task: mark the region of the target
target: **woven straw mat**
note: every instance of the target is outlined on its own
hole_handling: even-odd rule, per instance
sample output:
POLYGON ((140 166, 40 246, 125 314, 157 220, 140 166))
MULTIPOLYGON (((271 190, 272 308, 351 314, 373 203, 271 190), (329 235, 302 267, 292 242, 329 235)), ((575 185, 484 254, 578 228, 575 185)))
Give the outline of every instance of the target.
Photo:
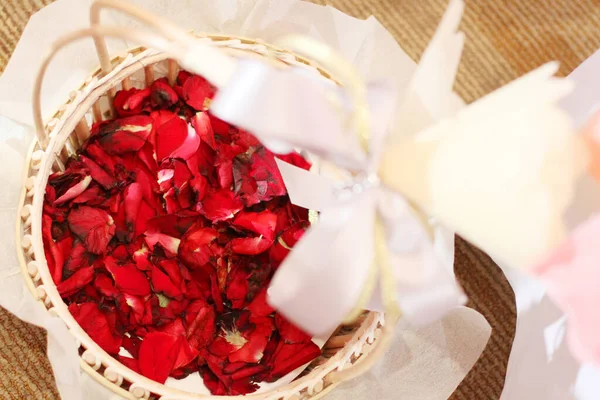
MULTIPOLYGON (((501 1, 467 0, 467 6, 461 29, 466 33, 466 45, 457 79, 456 90, 467 102, 471 102, 515 78, 550 60, 559 60, 561 64, 560 74, 566 75, 600 47, 600 36, 595 32, 600 16, 600 9, 594 0, 505 0, 501 1)), ((491 339, 481 357, 453 395, 451 399, 499 399, 502 390, 507 362, 514 335, 516 319, 514 295, 503 274, 489 257, 458 237, 456 244, 456 273, 470 300, 469 305, 483 314, 493 328, 491 339)), ((22 322, 6 311, 0 308, 0 399, 58 399, 50 366, 46 358, 45 331, 22 322)), ((397 39, 404 49, 413 59, 417 60, 431 37, 449 0, 311 0, 317 3, 332 5, 360 19, 374 14, 397 39)), ((0 72, 4 69, 30 15, 53 0, 0 0, 0 72)))

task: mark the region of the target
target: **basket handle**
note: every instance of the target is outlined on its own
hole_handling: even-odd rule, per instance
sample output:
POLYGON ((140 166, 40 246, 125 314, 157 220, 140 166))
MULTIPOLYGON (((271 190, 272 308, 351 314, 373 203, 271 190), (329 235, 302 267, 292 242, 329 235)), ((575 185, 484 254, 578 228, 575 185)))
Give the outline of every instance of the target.
MULTIPOLYGON (((92 5, 90 11, 90 21, 92 27, 99 26, 101 22, 101 11, 105 9, 112 9, 117 10, 127 15, 134 17, 155 29, 165 37, 171 40, 190 43, 190 36, 183 30, 168 20, 152 14, 146 11, 121 0, 96 0, 92 5)), ((107 74, 111 72, 113 68, 106 43, 105 36, 95 35, 94 40, 103 73, 107 74)))
POLYGON ((179 42, 172 42, 152 32, 116 27, 95 26, 93 27, 72 32, 60 38, 53 44, 48 53, 44 57, 35 81, 32 101, 34 122, 36 131, 37 139, 42 149, 45 149, 48 143, 48 137, 45 130, 42 116, 41 97, 41 92, 43 81, 49 65, 59 51, 68 45, 81 39, 89 37, 96 38, 103 38, 109 36, 137 42, 146 46, 151 47, 169 54, 177 59, 184 59, 189 52, 189 48, 179 42))

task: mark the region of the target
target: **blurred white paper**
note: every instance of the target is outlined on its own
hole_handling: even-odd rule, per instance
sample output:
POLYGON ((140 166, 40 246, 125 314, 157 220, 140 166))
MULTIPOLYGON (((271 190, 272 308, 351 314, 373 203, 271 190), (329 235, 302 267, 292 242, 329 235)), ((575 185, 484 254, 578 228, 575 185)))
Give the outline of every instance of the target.
MULTIPOLYGON (((517 325, 515 339, 510 356, 504 389, 501 399, 506 400, 535 399, 556 400, 594 400, 600 398, 600 369, 591 365, 581 365, 570 353, 565 338, 566 316, 546 295, 546 291, 542 284, 516 271, 503 268, 515 292, 517 309, 517 325)), ((575 84, 574 91, 560 102, 561 107, 567 111, 577 127, 581 128, 587 120, 600 106, 600 50, 581 64, 569 77, 575 84)), ((568 212, 568 224, 571 229, 581 222, 595 210, 600 208, 600 190, 597 183, 586 174, 579 183, 575 199, 568 212)))
MULTIPOLYGON (((16 257, 14 230, 18 198, 22 186, 21 176, 26 150, 33 137, 32 124, 31 95, 35 76, 44 50, 61 35, 88 26, 90 0, 59 0, 34 15, 27 26, 11 60, 0 80, 0 166, 3 191, 0 195, 0 224, 3 234, 0 240, 0 254, 5 262, 0 265, 0 304, 23 319, 48 329, 48 353, 63 400, 119 399, 105 388, 80 371, 76 343, 61 321, 50 316, 31 296, 24 284, 16 257), (24 125, 15 124, 9 118, 24 125)), ((333 8, 292 0, 136 0, 131 2, 198 32, 236 34, 273 42, 283 35, 293 33, 305 34, 327 43, 356 65, 366 80, 371 81, 386 77, 395 79, 399 91, 405 90, 415 69, 415 64, 374 17, 361 21, 348 16, 333 8)), ((347 389, 354 385, 368 399, 373 398, 365 388, 380 392, 382 400, 398 398, 398 393, 413 399, 447 398, 462 379, 479 356, 489 336, 489 327, 475 311, 458 309, 443 320, 420 330, 401 329, 392 350, 378 367, 364 378, 348 383, 347 389), (400 377, 406 377, 405 385, 398 385, 400 377)), ((86 40, 61 52, 49 69, 42 94, 44 115, 48 116, 68 98, 69 92, 78 87, 99 64, 92 40, 86 40)), ((102 15, 105 23, 136 27, 137 22, 122 14, 107 12, 102 15)), ((119 54, 133 43, 112 39, 109 43, 110 54, 119 54)))
POLYGON ((487 343, 492 329, 480 313, 465 307, 460 307, 446 315, 443 319, 417 330, 404 329, 401 322, 398 327, 395 340, 390 349, 379 363, 359 379, 341 384, 326 397, 329 400, 344 400, 348 399, 359 400, 395 400, 399 399, 422 400, 443 400, 448 399, 477 360, 487 343))

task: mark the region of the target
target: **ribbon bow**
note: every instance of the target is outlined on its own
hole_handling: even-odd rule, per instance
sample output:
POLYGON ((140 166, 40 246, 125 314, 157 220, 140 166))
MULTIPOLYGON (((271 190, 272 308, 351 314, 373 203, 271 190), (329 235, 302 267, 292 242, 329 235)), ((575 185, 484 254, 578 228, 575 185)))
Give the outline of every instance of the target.
POLYGON ((398 315, 401 308, 406 317, 435 317, 464 300, 449 270, 453 260, 443 259, 435 249, 441 242, 440 229, 435 230, 421 209, 484 250, 514 266, 530 266, 563 238, 562 212, 570 200, 573 182, 583 169, 585 154, 572 134, 569 120, 555 104, 571 88, 567 81, 552 77, 557 67, 551 63, 464 108, 451 91, 463 44, 463 35, 456 32, 464 6, 461 0, 451 2, 407 89, 396 107, 394 85, 364 87, 354 70, 324 46, 296 38, 285 44, 310 56, 343 79, 344 88, 334 87, 305 71, 295 68, 280 70, 255 61, 242 61, 231 81, 220 91, 211 109, 219 117, 255 133, 270 148, 280 152, 294 147, 305 149, 326 161, 345 168, 337 184, 325 175, 310 174, 280 161, 279 166, 293 203, 321 211, 320 219, 303 237, 278 270, 269 291, 271 303, 301 327, 317 335, 333 328, 358 305, 377 305, 372 290, 380 289, 387 314, 398 315))

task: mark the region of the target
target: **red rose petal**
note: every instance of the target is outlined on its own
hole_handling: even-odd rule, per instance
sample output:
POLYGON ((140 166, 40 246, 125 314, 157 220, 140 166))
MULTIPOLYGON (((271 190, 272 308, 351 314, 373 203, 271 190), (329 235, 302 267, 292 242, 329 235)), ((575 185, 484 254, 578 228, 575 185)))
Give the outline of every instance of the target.
MULTIPOLYGON (((251 377, 269 370, 269 366, 263 365, 251 365, 244 368, 240 369, 230 375, 234 381, 236 381, 251 377)), ((243 365, 246 363, 240 363, 243 365)))
POLYGON ((114 235, 116 230, 112 217, 103 210, 86 206, 81 206, 71 210, 68 216, 68 221, 71 231, 81 239, 89 252, 96 254, 104 254, 107 250, 108 244, 114 235))
POLYGON ((136 268, 135 264, 117 265, 111 257, 106 257, 104 261, 105 267, 112 276, 118 289, 125 293, 137 296, 145 296, 150 294, 150 285, 145 274, 136 268))
POLYGON ((94 266, 89 266, 91 267, 82 268, 75 272, 72 276, 60 283, 57 287, 59 293, 62 297, 66 297, 70 296, 78 291, 91 282, 94 276, 94 266))
POLYGON ((148 230, 148 224, 150 220, 156 217, 156 213, 155 209, 150 206, 144 199, 140 204, 138 211, 137 218, 134 220, 135 226, 134 236, 137 237, 139 236, 148 230))
POLYGON ((307 222, 301 222, 292 226, 285 230, 278 238, 271 249, 269 254, 271 261, 274 266, 278 266, 285 258, 288 255, 292 248, 302 236, 310 224, 307 222))
POLYGON ((258 363, 262 359, 264 351, 268 343, 273 330, 273 325, 272 318, 265 318, 255 319, 256 328, 247 336, 247 343, 237 351, 228 356, 228 360, 233 363, 239 362, 254 363, 258 363))
POLYGON ((216 143, 212 126, 210 116, 205 112, 197 112, 191 120, 191 123, 197 134, 201 140, 208 144, 211 149, 216 150, 216 143))
POLYGON ((111 298, 116 298, 120 293, 116 288, 111 278, 103 274, 97 274, 94 280, 94 287, 104 296, 111 298))
POLYGON ((103 127, 98 134, 99 138, 99 142, 105 151, 110 154, 121 154, 138 151, 143 147, 152 131, 153 125, 152 117, 140 115, 136 115, 116 120, 103 127))
POLYGON ((215 90, 210 83, 203 78, 195 75, 193 75, 186 79, 182 86, 183 98, 186 103, 195 109, 201 111, 207 109, 209 104, 208 100, 214 98, 215 90))
POLYGON ((123 338, 122 346, 134 357, 132 358, 137 358, 139 355, 139 349, 143 340, 140 339, 136 336, 131 336, 125 335, 123 338))
POLYGON ((282 339, 288 343, 298 343, 311 341, 311 337, 286 319, 280 314, 275 314, 275 323, 279 333, 282 339))
POLYGON ((73 273, 78 270, 85 265, 89 265, 89 261, 86 250, 82 242, 77 241, 73 245, 68 248, 69 255, 64 265, 64 271, 68 273, 73 273))
POLYGON ((170 257, 173 257, 177 255, 180 243, 180 239, 175 238, 164 234, 154 232, 150 232, 146 231, 144 235, 145 235, 145 240, 148 245, 153 251, 154 247, 158 244, 167 252, 170 257))
POLYGON ((152 323, 152 317, 148 320, 145 319, 146 311, 146 303, 142 297, 137 296, 126 293, 124 293, 123 298, 126 304, 131 308, 133 319, 132 323, 141 324, 152 323))
POLYGON ((258 317, 266 317, 272 314, 275 310, 268 304, 267 299, 267 288, 262 288, 252 301, 246 308, 253 316, 258 317))
POLYGON ((155 292, 161 292, 170 297, 175 298, 181 296, 182 292, 170 279, 168 275, 162 271, 157 267, 153 265, 151 268, 151 273, 152 285, 155 292))
POLYGON ((257 255, 262 253, 269 249, 273 245, 273 241, 261 236, 253 238, 238 238, 234 239, 229 243, 229 247, 231 251, 238 254, 251 255, 257 255))
POLYGON ((271 381, 277 380, 298 368, 308 363, 321 355, 321 349, 315 344, 311 342, 300 345, 290 345, 284 344, 284 346, 294 346, 293 354, 289 358, 278 357, 276 356, 273 362, 273 368, 271 372, 271 381))
POLYGON ((151 103, 153 107, 163 108, 167 108, 173 105, 179 101, 179 97, 173 88, 169 84, 167 78, 162 78, 155 81, 151 86, 151 103))
POLYGON ((87 188, 90 184, 92 180, 92 176, 85 176, 81 181, 74 185, 66 191, 63 195, 56 199, 53 205, 59 205, 64 203, 75 198, 83 193, 87 188))
POLYGON ((97 304, 91 303, 87 303, 79 304, 73 303, 69 305, 69 311, 80 326, 98 345, 110 354, 117 354, 121 345, 122 340, 120 336, 113 335, 113 330, 105 314, 99 309, 97 304))
POLYGON ((117 181, 110 175, 99 165, 91 159, 83 155, 80 155, 80 159, 90 171, 91 178, 92 178, 106 189, 109 190, 117 184, 117 181))
POLYGON ((213 338, 216 332, 215 321, 215 309, 203 300, 198 300, 191 303, 187 309, 185 319, 187 327, 186 336, 192 346, 198 350, 205 347, 213 338))
POLYGON ((243 209, 243 205, 240 199, 234 195, 234 193, 229 190, 224 189, 222 190, 212 191, 206 194, 203 200, 199 203, 200 207, 199 212, 214 222, 224 221, 233 218, 237 212, 243 209))
POLYGON ((101 205, 105 200, 104 195, 105 197, 104 191, 98 186, 91 186, 80 195, 73 199, 72 202, 74 204, 86 204, 90 206, 94 206, 101 205))
POLYGON ((179 352, 179 348, 181 344, 180 338, 161 332, 149 332, 143 340, 139 352, 139 367, 142 374, 150 379, 160 383, 164 383, 173 369, 179 352))
POLYGON ((132 370, 137 373, 141 373, 139 368, 139 364, 137 359, 135 359, 128 357, 119 355, 118 357, 118 361, 120 362, 126 367, 132 370))
POLYGON ((148 271, 151 267, 151 263, 149 259, 149 251, 146 246, 142 246, 141 248, 133 253, 132 257, 136 265, 139 270, 148 271))
POLYGON ((149 88, 144 89, 130 88, 132 89, 118 91, 114 100, 114 106, 118 115, 124 117, 139 114, 142 110, 145 101, 149 98, 151 91, 149 88))
POLYGON ((203 379, 205 385, 213 395, 218 396, 222 396, 227 394, 227 390, 224 383, 221 381, 219 379, 210 369, 205 367, 201 369, 201 375, 203 379))
POLYGON ((263 236, 265 239, 274 240, 275 231, 277 224, 277 215, 268 210, 265 210, 257 213, 243 211, 238 214, 233 222, 233 225, 245 229, 263 236))
POLYGON ((201 225, 197 225, 190 228, 182 238, 179 248, 179 257, 184 264, 191 268, 201 267, 209 262, 214 255, 213 251, 209 245, 218 237, 218 232, 212 228, 206 228, 201 225))
POLYGON ((276 157, 288 163, 305 170, 309 170, 312 166, 312 164, 299 154, 295 152, 293 152, 288 154, 282 155, 276 155, 276 157))
POLYGON ((156 151, 157 159, 161 161, 167 158, 179 158, 186 160, 196 153, 200 142, 200 138, 193 129, 189 128, 186 121, 178 117, 171 119, 160 126, 157 131, 156 136, 156 151))

